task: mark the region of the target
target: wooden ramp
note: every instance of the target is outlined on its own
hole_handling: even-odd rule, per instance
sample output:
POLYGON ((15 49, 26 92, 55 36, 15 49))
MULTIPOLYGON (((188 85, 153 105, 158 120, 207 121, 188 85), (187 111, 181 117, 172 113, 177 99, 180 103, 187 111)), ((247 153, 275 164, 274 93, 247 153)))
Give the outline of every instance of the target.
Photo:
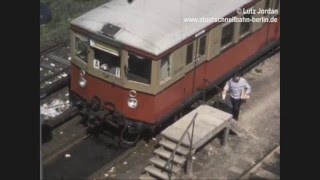
MULTIPOLYGON (((198 113, 195 122, 194 134, 193 141, 192 149, 196 149, 200 147, 210 139, 217 134, 227 127, 231 124, 232 116, 231 114, 222 111, 207 105, 201 105, 189 113, 167 128, 161 132, 161 135, 170 140, 177 142, 179 141, 187 127, 196 113, 198 113)), ((190 147, 190 140, 188 136, 185 136, 182 141, 182 145, 190 147)), ((190 135, 192 130, 190 127, 189 131, 190 135)))
POLYGON ((223 130, 224 130, 224 139, 223 144, 226 144, 228 137, 231 122, 232 118, 232 115, 207 105, 201 105, 189 113, 161 132, 162 138, 159 142, 160 147, 154 151, 155 156, 150 159, 150 165, 145 168, 145 174, 141 175, 139 179, 176 179, 181 171, 183 166, 187 161, 189 166, 190 162, 190 158, 197 149, 207 142, 213 137, 223 130), (182 140, 179 146, 179 142, 182 137, 188 126, 192 121, 195 116, 193 138, 192 146, 190 148, 190 142, 192 131, 192 126, 188 130, 189 133, 186 134, 182 140), (171 169, 165 164, 170 164, 171 169), (171 155, 173 159, 169 161, 171 155), (170 173, 173 176, 169 176, 170 173), (191 156, 190 153, 190 149, 191 151, 191 156))

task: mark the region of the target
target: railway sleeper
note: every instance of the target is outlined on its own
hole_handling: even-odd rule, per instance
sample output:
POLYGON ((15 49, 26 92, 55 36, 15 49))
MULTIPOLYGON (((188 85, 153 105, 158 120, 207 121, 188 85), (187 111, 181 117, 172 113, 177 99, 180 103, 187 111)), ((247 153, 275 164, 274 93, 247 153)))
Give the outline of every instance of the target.
POLYGON ((277 166, 277 164, 271 164, 263 163, 261 167, 263 169, 273 173, 273 174, 277 174, 275 175, 280 176, 280 170, 277 166))
POLYGON ((249 179, 280 179, 280 176, 272 172, 268 171, 264 169, 259 169, 259 170, 250 176, 249 179))

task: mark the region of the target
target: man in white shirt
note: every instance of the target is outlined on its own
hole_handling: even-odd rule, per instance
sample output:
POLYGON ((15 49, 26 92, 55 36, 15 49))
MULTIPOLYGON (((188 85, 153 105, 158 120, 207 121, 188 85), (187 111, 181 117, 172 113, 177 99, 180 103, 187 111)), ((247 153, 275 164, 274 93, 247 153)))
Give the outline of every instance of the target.
POLYGON ((222 93, 222 99, 225 100, 227 92, 229 92, 231 97, 232 109, 233 118, 236 120, 238 120, 240 109, 240 107, 243 101, 247 99, 249 99, 249 95, 251 91, 251 88, 247 81, 238 74, 236 74, 227 82, 222 93))

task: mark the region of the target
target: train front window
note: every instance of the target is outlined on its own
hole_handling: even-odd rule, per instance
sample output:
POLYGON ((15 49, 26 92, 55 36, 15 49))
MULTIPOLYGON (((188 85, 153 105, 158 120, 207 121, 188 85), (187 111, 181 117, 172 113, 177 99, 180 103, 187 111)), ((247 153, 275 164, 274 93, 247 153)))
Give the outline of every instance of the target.
POLYGON ((206 46, 206 36, 204 36, 200 38, 200 42, 199 53, 200 56, 205 55, 206 48, 205 50, 206 46))
POLYGON ((142 82, 140 83, 150 84, 151 80, 151 66, 152 60, 150 59, 145 58, 129 53, 128 66, 127 73, 128 71, 128 79, 133 81, 142 82))
POLYGON ((87 59, 88 51, 89 44, 88 39, 77 37, 79 36, 75 36, 75 56, 76 56, 82 60, 87 63, 87 59))
POLYGON ((161 84, 165 82, 169 79, 170 79, 171 73, 171 63, 172 65, 170 56, 171 55, 167 56, 162 59, 161 60, 160 75, 161 80, 160 83, 161 84))
POLYGON ((115 76, 120 77, 120 58, 119 54, 114 54, 107 52, 101 50, 96 48, 93 48, 94 54, 93 68, 99 69, 115 76))
POLYGON ((193 60, 193 43, 192 43, 188 45, 187 48, 186 63, 187 64, 191 63, 193 60))

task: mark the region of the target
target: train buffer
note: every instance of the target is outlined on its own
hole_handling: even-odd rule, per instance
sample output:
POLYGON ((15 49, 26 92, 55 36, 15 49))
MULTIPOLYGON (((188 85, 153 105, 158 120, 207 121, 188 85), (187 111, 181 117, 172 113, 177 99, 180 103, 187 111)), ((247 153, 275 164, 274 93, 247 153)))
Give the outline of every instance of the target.
POLYGON ((161 132, 162 139, 159 142, 159 147, 154 152, 155 156, 150 159, 150 165, 145 168, 145 173, 139 179, 150 179, 154 178, 167 179, 174 179, 178 177, 186 163, 186 169, 188 176, 192 176, 192 158, 197 149, 198 149, 209 141, 219 133, 224 131, 222 144, 226 146, 232 120, 232 115, 207 105, 200 105, 200 106, 184 116, 173 124, 161 132))

